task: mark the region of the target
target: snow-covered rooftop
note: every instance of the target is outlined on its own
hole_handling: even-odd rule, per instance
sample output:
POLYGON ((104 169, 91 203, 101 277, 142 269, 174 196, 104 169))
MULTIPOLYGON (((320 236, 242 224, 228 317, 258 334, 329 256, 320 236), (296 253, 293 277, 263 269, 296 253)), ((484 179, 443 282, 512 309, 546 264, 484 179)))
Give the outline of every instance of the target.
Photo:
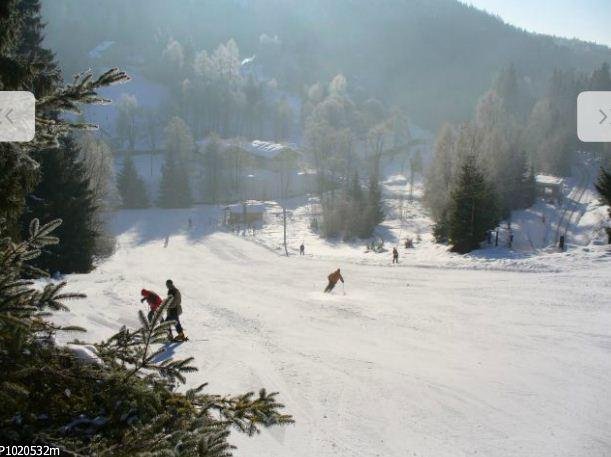
POLYGON ((253 56, 246 58, 241 61, 241 66, 245 66, 254 62, 256 57, 254 54, 253 56))
POLYGON ((253 213, 263 213, 265 210, 265 204, 260 202, 248 201, 249 202, 228 205, 224 208, 233 214, 242 214, 244 211, 244 207, 246 207, 246 213, 252 214, 253 213))
POLYGON ((538 174, 540 175, 536 175, 536 182, 540 184, 551 185, 558 185, 562 184, 562 178, 550 175, 538 174))
POLYGON ((276 143, 258 140, 255 140, 246 146, 246 150, 251 153, 258 156, 270 159, 275 157, 283 150, 289 148, 296 148, 296 146, 291 144, 286 144, 276 143))

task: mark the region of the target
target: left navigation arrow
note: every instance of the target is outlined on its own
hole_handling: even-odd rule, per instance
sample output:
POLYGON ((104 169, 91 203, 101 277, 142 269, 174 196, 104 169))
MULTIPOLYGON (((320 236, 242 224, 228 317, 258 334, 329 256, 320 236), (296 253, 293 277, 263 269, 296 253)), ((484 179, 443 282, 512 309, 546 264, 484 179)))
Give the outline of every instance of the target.
POLYGON ((33 139, 35 135, 35 97, 31 92, 23 91, 0 91, 0 142, 27 142, 33 139))
POLYGON ((14 110, 10 109, 5 113, 4 117, 12 124, 13 124, 13 121, 10 115, 13 111, 14 110))

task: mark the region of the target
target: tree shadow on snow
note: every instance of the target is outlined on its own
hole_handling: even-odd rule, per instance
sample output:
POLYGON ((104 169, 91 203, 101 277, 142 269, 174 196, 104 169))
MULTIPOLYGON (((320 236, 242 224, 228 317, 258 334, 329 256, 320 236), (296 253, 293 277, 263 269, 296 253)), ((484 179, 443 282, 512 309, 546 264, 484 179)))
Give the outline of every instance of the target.
POLYGON ((171 237, 178 235, 185 236, 191 243, 199 242, 204 238, 220 230, 220 222, 222 218, 223 211, 221 206, 201 205, 192 208, 178 209, 171 209, 153 208, 137 210, 121 210, 113 213, 109 224, 112 233, 117 236, 129 233, 134 237, 134 243, 138 245, 157 241, 163 244, 168 237, 171 247, 171 237))

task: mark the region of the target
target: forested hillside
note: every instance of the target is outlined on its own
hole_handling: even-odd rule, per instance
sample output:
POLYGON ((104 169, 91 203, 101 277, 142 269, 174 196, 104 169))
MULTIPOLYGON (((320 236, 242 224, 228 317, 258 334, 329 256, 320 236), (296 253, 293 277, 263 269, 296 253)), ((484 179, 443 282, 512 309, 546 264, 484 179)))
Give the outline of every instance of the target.
POLYGON ((158 61, 171 38, 182 44, 186 61, 202 48, 211 50, 233 38, 244 56, 254 55, 268 77, 276 79, 281 86, 297 94, 318 81, 328 81, 336 74, 343 73, 357 92, 399 105, 419 124, 434 129, 445 121, 455 122, 470 118, 478 98, 490 85, 496 74, 510 63, 514 64, 524 92, 537 99, 554 69, 574 69, 588 73, 605 61, 611 61, 610 48, 587 43, 528 33, 506 24, 497 18, 453 0, 385 0, 373 2, 366 0, 223 0, 170 2, 159 0, 106 1, 102 3, 92 0, 45 0, 44 11, 48 21, 47 40, 57 53, 67 75, 82 67, 82 61, 90 50, 107 39, 116 42, 108 58, 130 63, 158 61))

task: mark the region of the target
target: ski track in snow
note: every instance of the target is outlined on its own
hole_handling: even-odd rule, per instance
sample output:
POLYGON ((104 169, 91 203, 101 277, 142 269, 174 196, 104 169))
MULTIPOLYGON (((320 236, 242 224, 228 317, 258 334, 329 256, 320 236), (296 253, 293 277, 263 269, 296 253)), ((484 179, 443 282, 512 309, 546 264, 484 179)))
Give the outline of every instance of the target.
MULTIPOLYGON (((183 293, 184 315, 180 318, 191 340, 172 349, 177 357, 193 356, 200 371, 188 377, 189 386, 208 380, 210 392, 235 393, 262 388, 280 392, 280 399, 298 422, 292 427, 267 429, 253 439, 234 433, 231 440, 238 445, 237 456, 330 456, 496 456, 570 456, 605 457, 611 455, 611 356, 610 257, 602 252, 551 255, 538 260, 542 268, 497 271, 477 268, 478 259, 456 261, 451 269, 438 260, 421 269, 405 255, 399 267, 391 267, 385 253, 366 258, 360 249, 307 245, 308 256, 282 257, 248 238, 203 228, 195 218, 195 233, 173 232, 168 248, 163 248, 163 238, 142 238, 128 230, 119 235, 119 250, 89 275, 70 275, 69 290, 86 292, 90 298, 70 303, 72 312, 57 315, 58 322, 82 325, 90 330, 85 339, 92 342, 115 332, 121 325, 136 326, 140 288, 145 287, 164 293, 164 280, 171 277, 183 293), (346 280, 345 293, 340 283, 332 294, 323 294, 327 274, 339 265, 346 280), (568 271, 573 262, 583 267, 568 271), (554 269, 555 260, 566 266, 554 269)), ((505 259, 496 266, 509 268, 532 260, 505 259)), ((139 213, 141 218, 156 217, 164 225, 164 219, 151 210, 139 213)), ((263 232, 257 242, 266 242, 263 232)))

